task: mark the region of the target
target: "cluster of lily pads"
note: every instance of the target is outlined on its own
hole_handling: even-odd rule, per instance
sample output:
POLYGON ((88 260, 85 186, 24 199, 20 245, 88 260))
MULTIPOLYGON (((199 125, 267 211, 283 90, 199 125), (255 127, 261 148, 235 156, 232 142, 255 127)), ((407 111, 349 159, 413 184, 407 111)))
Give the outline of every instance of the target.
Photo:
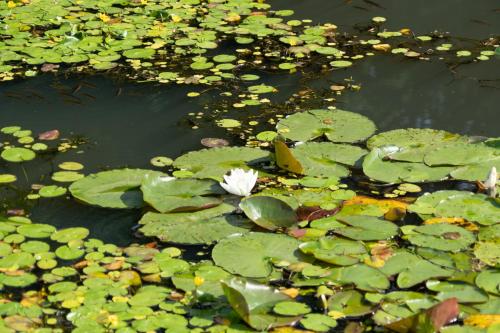
MULTIPOLYGON (((208 1, 192 0, 90 1, 66 0, 55 3, 49 0, 23 1, 1 1, 0 2, 0 80, 10 80, 17 76, 34 76, 41 72, 56 71, 60 68, 82 71, 100 71, 121 68, 132 78, 162 82, 214 84, 227 80, 255 81, 260 77, 247 71, 255 68, 291 71, 320 63, 326 70, 351 66, 355 60, 378 53, 390 52, 417 59, 457 57, 469 61, 487 60, 500 52, 499 44, 494 41, 484 41, 481 46, 465 49, 454 45, 445 34, 414 36, 410 29, 403 27, 398 31, 383 30, 384 17, 374 17, 367 32, 359 36, 351 36, 338 32, 336 25, 329 23, 318 25, 309 20, 299 20, 288 17, 294 14, 292 10, 272 10, 271 5, 258 0, 214 0, 208 1), (435 48, 435 54, 428 53, 430 42, 435 48)), ((249 94, 261 94, 276 91, 273 87, 261 84, 248 87, 249 94)))
MULTIPOLYGON (((71 329, 75 332, 147 332, 161 330, 176 332, 220 332, 273 331, 277 332, 384 329, 400 332, 493 332, 499 328, 500 290, 500 203, 492 190, 489 194, 448 189, 422 194, 425 183, 449 179, 460 180, 474 188, 473 181, 484 181, 498 165, 500 150, 496 139, 469 137, 429 129, 407 129, 375 134, 376 126, 364 116, 341 110, 311 110, 286 117, 264 139, 274 138, 272 151, 251 147, 218 147, 190 152, 175 159, 157 157, 151 161, 159 169, 115 169, 70 179, 69 193, 77 201, 109 209, 143 209, 139 232, 148 240, 122 248, 87 238, 90 232, 82 226, 57 230, 49 224, 37 223, 24 216, 4 217, 0 225, 0 248, 1 324, 5 331, 57 332, 71 329), (349 175, 382 188, 397 187, 397 200, 370 195, 371 188, 350 188, 345 181, 349 175), (200 259, 193 259, 193 250, 199 251, 200 259)), ((59 184, 51 197, 66 194, 66 189, 57 178, 51 178, 59 184)), ((8 127, 1 130, 8 135, 22 130, 8 127)), ((77 163, 65 162, 73 170, 77 163)))

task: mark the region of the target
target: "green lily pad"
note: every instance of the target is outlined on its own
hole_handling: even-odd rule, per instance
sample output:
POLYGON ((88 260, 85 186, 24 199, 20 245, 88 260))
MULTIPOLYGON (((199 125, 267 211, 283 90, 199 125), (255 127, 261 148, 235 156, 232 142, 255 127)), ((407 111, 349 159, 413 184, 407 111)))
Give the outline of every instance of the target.
POLYGON ((141 186, 144 201, 160 212, 165 213, 175 211, 194 211, 218 205, 223 201, 217 197, 209 196, 212 195, 221 194, 225 193, 216 181, 207 179, 203 180, 186 178, 182 179, 178 179, 156 175, 146 175, 141 186))
POLYGON ((258 225, 266 229, 273 231, 282 228, 288 228, 295 225, 298 221, 296 213, 288 204, 277 198, 265 196, 256 196, 243 199, 239 206, 250 220, 254 222, 258 225))
POLYGON ((64 245, 59 247, 55 250, 55 252, 56 256, 61 259, 66 260, 73 260, 78 258, 84 255, 85 251, 79 248, 67 246, 68 245, 64 245))
POLYGON ((326 332, 333 328, 337 326, 337 321, 331 317, 326 315, 318 314, 307 314, 304 318, 300 320, 300 324, 305 328, 309 330, 312 330, 316 332, 326 332))
POLYGON ((211 178, 220 181, 223 179, 223 175, 235 168, 241 168, 245 170, 251 169, 249 166, 260 162, 267 161, 270 153, 257 148, 237 147, 220 147, 190 152, 177 158, 174 162, 174 167, 192 172, 194 177, 199 178, 211 178))
POLYGON ((67 189, 66 188, 55 185, 48 185, 50 186, 46 186, 42 187, 39 191, 39 194, 41 197, 50 198, 56 197, 64 195, 67 191, 67 189))
POLYGON ((59 243, 67 243, 73 240, 80 240, 84 239, 89 235, 89 231, 87 228, 81 227, 75 227, 71 228, 61 229, 52 234, 50 238, 55 241, 59 243))
POLYGON ((367 152, 367 151, 359 147, 345 144, 337 144, 325 142, 308 142, 298 146, 291 150, 294 156, 300 163, 304 167, 304 175, 336 177, 345 177, 349 175, 349 171, 346 166, 355 166, 367 152))
POLYGON ((249 325, 253 328, 259 330, 265 330, 277 326, 289 324, 296 320, 296 317, 283 317, 274 315, 270 313, 274 306, 281 302, 291 300, 288 296, 271 287, 236 278, 233 278, 222 282, 222 286, 228 302, 241 318, 249 325))
POLYGON ((475 280, 476 285, 491 294, 500 295, 500 271, 496 270, 497 271, 491 270, 484 270, 478 274, 475 280))
POLYGON ((164 174, 156 171, 137 169, 121 169, 101 172, 89 175, 73 183, 69 188, 72 195, 77 199, 89 204, 109 208, 138 208, 144 205, 142 194, 139 188, 141 185, 145 176, 148 175, 164 176, 164 174))
POLYGON ((56 228, 50 225, 46 224, 25 224, 27 225, 22 225, 17 228, 17 232, 20 234, 30 238, 47 238, 51 236, 56 230, 56 228))
POLYGON ((273 268, 273 264, 290 264, 308 260, 303 255, 298 252, 299 241, 291 237, 282 234, 260 233, 255 232, 242 235, 235 235, 222 240, 212 249, 212 258, 216 264, 231 273, 243 276, 256 278, 269 276, 272 272, 273 268))
POLYGON ((84 175, 80 173, 73 171, 57 171, 52 175, 52 179, 55 181, 60 182, 74 182, 80 179, 84 178, 84 175))
POLYGON ((386 275, 390 276, 398 274, 397 285, 401 288, 407 288, 412 287, 431 278, 448 277, 452 275, 454 271, 450 269, 446 269, 438 265, 432 263, 418 256, 404 250, 399 250, 394 253, 385 263, 380 269, 386 275))
POLYGON ((183 244, 210 244, 231 235, 247 233, 252 228, 252 224, 246 219, 238 216, 230 215, 214 217, 206 219, 201 219, 194 221, 187 221, 176 217, 177 214, 156 214, 151 217, 143 217, 142 221, 145 225, 139 229, 144 235, 156 237, 161 241, 183 244))
POLYGON ((22 162, 33 160, 36 156, 36 155, 32 150, 24 148, 13 147, 13 148, 4 149, 0 155, 3 159, 9 162, 13 162, 17 163, 22 162))
POLYGON ((143 49, 133 49, 127 50, 123 52, 123 56, 130 59, 148 59, 153 57, 155 53, 155 50, 150 48, 145 48, 143 49))
POLYGON ((363 260, 368 254, 365 245, 361 242, 348 240, 340 238, 328 237, 323 237, 318 240, 300 244, 300 250, 304 253, 313 255, 316 259, 333 264, 343 266, 353 265, 363 260))
POLYGON ((435 297, 439 300, 443 301, 447 299, 452 297, 456 297, 460 303, 482 303, 488 301, 488 295, 483 291, 475 286, 466 283, 460 282, 450 282, 434 280, 430 280, 426 282, 426 287, 430 290, 438 292, 438 293, 435 297))
POLYGON ((328 278, 336 283, 347 284, 354 284, 358 289, 368 291, 378 291, 388 289, 390 284, 388 279, 385 274, 384 274, 377 269, 363 264, 357 264, 355 265, 332 269, 332 273, 328 278))
POLYGON ((435 209, 434 215, 441 217, 461 217, 469 221, 477 222, 483 225, 491 225, 500 222, 500 204, 494 199, 482 194, 474 194, 472 195, 459 195, 451 196, 439 202, 435 209))
POLYGON ((436 148, 426 153, 424 160, 426 164, 430 166, 439 165, 454 165, 459 166, 484 162, 500 157, 500 150, 481 143, 475 144, 469 144, 461 142, 436 148))
POLYGON ((348 238, 356 240, 381 240, 388 239, 398 234, 399 228, 391 222, 372 216, 359 216, 354 215, 350 216, 345 216, 337 220, 349 226, 334 229, 334 232, 348 238))
POLYGON ((435 224, 424 225, 413 228, 403 228, 403 232, 405 233, 405 237, 413 244, 418 246, 427 247, 439 250, 448 251, 457 251, 465 249, 475 242, 475 237, 473 233, 461 227, 445 223, 437 223, 435 224))
POLYGON ((391 158, 399 161, 416 162, 422 162, 426 153, 440 146, 460 141, 461 142, 465 142, 467 138, 446 131, 430 129, 425 129, 409 128, 407 129, 398 129, 385 132, 376 135, 370 138, 367 142, 367 146, 371 150, 385 146, 396 146, 402 150, 391 155, 391 158))
POLYGON ((335 312, 336 316, 343 317, 356 317, 365 315, 371 312, 373 307, 370 303, 366 302, 362 293, 358 291, 354 290, 350 290, 346 291, 341 291, 336 293, 328 299, 328 310, 335 312))
POLYGON ((280 315, 289 316, 297 316, 306 314, 310 312, 311 312, 311 310, 309 306, 303 303, 288 301, 283 301, 276 304, 273 309, 274 312, 280 315))
POLYGON ((442 180, 446 178, 453 169, 453 167, 430 167, 422 163, 388 161, 386 159, 390 152, 394 151, 398 147, 390 146, 386 146, 381 148, 374 148, 369 154, 365 156, 363 163, 363 170, 365 175, 375 180, 390 183, 413 182, 425 182, 442 180))
POLYGON ((15 175, 9 174, 0 174, 0 184, 5 184, 14 182, 18 179, 17 178, 15 175))
POLYGON ((287 139, 306 142, 324 136, 330 141, 342 143, 350 143, 362 141, 374 133, 376 128, 373 122, 367 118, 361 115, 352 112, 340 110, 323 110, 318 109, 304 112, 296 113, 280 121, 277 125, 277 131, 287 139))

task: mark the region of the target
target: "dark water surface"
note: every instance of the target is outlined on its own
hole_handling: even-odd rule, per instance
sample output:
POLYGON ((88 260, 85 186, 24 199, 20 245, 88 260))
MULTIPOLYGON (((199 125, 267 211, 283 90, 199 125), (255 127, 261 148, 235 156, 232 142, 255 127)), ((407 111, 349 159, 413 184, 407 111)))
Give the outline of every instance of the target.
POLYGON ((443 33, 449 32, 453 36, 477 39, 484 39, 500 35, 500 2, 495 0, 402 0, 272 0, 269 2, 274 7, 282 9, 295 9, 295 18, 304 19, 311 19, 315 22, 324 23, 328 22, 336 24, 342 30, 353 31, 356 25, 367 25, 372 17, 379 16, 387 18, 384 28, 391 30, 398 30, 402 28, 409 28, 417 34, 428 34, 435 31, 443 33))
MULTIPOLYGON (((0 204, 11 207, 21 207, 26 204, 24 198, 29 184, 43 181, 63 161, 78 161, 85 165, 84 173, 119 167, 150 167, 149 158, 162 155, 174 158, 187 151, 201 149, 200 139, 204 137, 222 137, 230 139, 225 131, 208 122, 194 131, 186 115, 204 111, 204 98, 187 98, 186 93, 195 89, 191 87, 123 82, 100 76, 81 78, 43 75, 27 80, 0 84, 0 126, 17 125, 37 132, 58 128, 64 136, 81 136, 90 142, 81 147, 81 152, 74 151, 51 158, 25 163, 27 181, 19 177, 20 190, 0 187, 0 204)), ((500 99, 500 63, 498 59, 450 68, 442 61, 418 61, 394 55, 379 55, 358 61, 350 68, 338 70, 307 81, 309 86, 324 89, 349 77, 362 87, 358 92, 347 92, 338 98, 336 105, 340 108, 361 113, 373 119, 381 130, 409 127, 429 127, 473 135, 498 136, 498 122, 500 99)), ((317 22, 334 22, 343 30, 351 30, 357 24, 368 24, 372 16, 388 17, 387 29, 408 27, 423 35, 435 30, 451 31, 452 35, 481 39, 500 34, 500 4, 497 0, 410 1, 404 0, 354 1, 332 0, 271 0, 272 6, 295 9, 297 18, 312 18, 317 22)), ((108 210, 81 205, 73 201, 58 198, 38 200, 30 209, 34 221, 64 227, 84 225, 91 230, 92 236, 123 245, 132 240, 130 228, 135 225, 141 214, 137 211, 108 210)), ((280 100, 299 90, 297 76, 268 74, 263 80, 279 87, 280 93, 275 99, 280 100)), ((20 167, 0 163, 0 173, 10 172, 21 175, 20 167)))

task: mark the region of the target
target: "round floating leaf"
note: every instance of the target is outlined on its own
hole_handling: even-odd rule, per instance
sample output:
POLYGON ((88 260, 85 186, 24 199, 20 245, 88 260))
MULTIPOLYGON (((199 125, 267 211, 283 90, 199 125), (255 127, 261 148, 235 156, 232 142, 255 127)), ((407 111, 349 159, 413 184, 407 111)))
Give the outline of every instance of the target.
POLYGON ((52 179, 55 181, 62 182, 74 182, 80 179, 84 178, 84 175, 80 173, 73 171, 57 171, 52 175, 52 179))
POLYGON ((275 326, 279 326, 289 324, 296 320, 296 317, 282 317, 274 315, 270 313, 273 307, 280 302, 289 301, 290 297, 269 286, 263 285, 237 278, 233 278, 222 282, 222 286, 228 302, 241 318, 249 325, 255 329, 260 330, 266 330, 275 326))
POLYGON ((438 205, 436 206, 434 214, 441 217, 460 217, 465 219, 468 221, 477 222, 484 225, 491 225, 500 222, 500 204, 494 199, 481 194, 475 194, 473 195, 462 195, 452 196, 440 201, 438 205))
POLYGON ((64 245, 59 247, 55 250, 55 254, 56 254, 58 258, 65 260, 73 260, 78 258, 84 255, 85 251, 81 249, 74 247, 70 247, 66 245, 64 245))
MULTIPOLYGON (((378 148, 385 146, 396 146, 400 148, 416 149, 427 148, 434 146, 452 143, 458 141, 466 141, 467 138, 449 132, 426 128, 407 128, 405 129, 398 129, 381 133, 373 136, 366 143, 369 149, 378 148)), ((419 150, 420 154, 420 159, 401 159, 404 161, 412 162, 423 161, 424 154, 428 150, 422 149, 424 150, 419 150)))
POLYGON ((124 56, 130 59, 147 59, 152 58, 155 53, 155 50, 150 48, 146 48, 142 49, 133 49, 127 50, 123 52, 123 56, 124 56))
POLYGON ((73 240, 81 240, 85 238, 89 235, 89 230, 83 227, 72 227, 74 228, 61 229, 57 231, 51 235, 51 239, 57 242, 62 243, 67 243, 73 240))
POLYGON ((473 233, 461 227, 445 223, 437 223, 435 224, 424 225, 413 228, 406 232, 406 238, 413 244, 418 246, 427 247, 439 250, 448 251, 457 251, 465 249, 475 241, 475 237, 473 233))
POLYGON ((144 201, 160 212, 165 213, 175 211, 194 211, 218 205, 222 203, 221 199, 209 195, 223 194, 225 192, 216 181, 207 179, 203 180, 186 178, 182 179, 178 179, 156 175, 146 175, 141 186, 141 190, 143 194, 144 201))
POLYGON ((426 153, 424 160, 426 164, 430 166, 439 165, 455 165, 459 166, 464 165, 485 162, 500 157, 500 149, 496 149, 481 143, 477 144, 471 144, 460 142, 436 148, 426 153))
POLYGON ((348 238, 356 240, 362 240, 366 241, 371 240, 383 240, 388 239, 398 234, 399 228, 391 222, 376 217, 370 216, 352 215, 354 216, 346 216, 337 219, 348 226, 334 229, 334 232, 348 238))
POLYGON ((492 294, 500 295, 500 271, 486 270, 478 274, 475 280, 476 285, 481 288, 492 294))
POLYGON ((32 150, 24 148, 12 147, 14 148, 9 148, 2 151, 0 155, 3 159, 9 162, 17 162, 15 163, 33 160, 36 156, 36 155, 32 150))
POLYGON ((296 141, 307 141, 324 136, 329 140, 335 142, 357 142, 362 141, 374 133, 376 128, 373 122, 364 116, 351 112, 340 110, 311 110, 306 112, 296 113, 280 121, 277 126, 278 132, 288 139, 296 141))
POLYGON ((337 326, 337 321, 331 317, 321 314, 307 314, 304 318, 300 320, 300 324, 305 328, 309 330, 312 330, 316 332, 326 332, 333 328, 337 326))
POLYGON ((408 207, 409 211, 417 213, 423 216, 427 216, 436 212, 436 206, 442 201, 446 199, 454 197, 469 196, 474 194, 471 192, 460 191, 446 190, 438 191, 432 193, 426 193, 418 198, 413 204, 408 207))
POLYGON ((404 250, 399 250, 394 252, 392 256, 385 262, 384 266, 379 269, 384 273, 389 276, 398 274, 397 285, 401 288, 410 288, 431 278, 448 277, 453 275, 454 271, 450 269, 446 269, 438 265, 432 263, 418 256, 404 250))
POLYGON ((150 161, 150 163, 154 166, 158 167, 162 167, 169 166, 173 164, 173 160, 170 158, 163 156, 156 156, 158 157, 153 157, 150 161))
POLYGON ((278 303, 274 306, 273 311, 278 314, 286 316, 297 316, 307 314, 307 313, 311 312, 311 310, 309 306, 303 303, 288 301, 283 301, 278 303))
POLYGON ((276 198, 267 196, 256 196, 243 199, 239 206, 247 216, 249 218, 258 225, 269 230, 276 230, 282 228, 288 228, 294 225, 298 222, 297 216, 294 210, 286 203, 276 198))
POLYGON ((343 60, 338 60, 330 62, 330 64, 332 67, 341 68, 348 67, 352 66, 353 63, 351 61, 343 60))
POLYGON ((297 250, 300 242, 291 237, 282 234, 254 233, 249 233, 244 235, 238 235, 226 238, 222 240, 216 245, 212 251, 212 257, 215 263, 231 273, 247 277, 266 277, 270 275, 272 271, 272 263, 284 262, 290 264, 299 262, 305 259, 297 250))
POLYGON ((61 169, 69 171, 78 171, 83 169, 84 167, 81 163, 75 162, 64 162, 60 164, 57 166, 61 169))
POLYGON ((25 224, 27 225, 22 225, 17 228, 17 232, 20 234, 30 238, 46 238, 50 237, 52 233, 56 232, 56 228, 50 225, 46 224, 25 224))
POLYGON ((140 220, 144 225, 140 230, 144 235, 148 236, 157 237, 160 241, 184 244, 210 244, 233 234, 242 234, 247 233, 251 229, 252 225, 248 220, 238 216, 230 215, 202 219, 204 218, 193 221, 188 221, 181 219, 174 214, 160 214, 148 213, 140 220))
POLYGON ((20 247, 23 251, 30 253, 36 254, 37 253, 41 253, 50 251, 50 245, 44 242, 38 241, 29 241, 22 243, 20 247))
POLYGON ((9 174, 0 174, 0 184, 5 184, 14 182, 18 179, 17 178, 15 175, 9 174))
POLYGON ((7 286, 12 287, 14 287, 23 288, 35 283, 37 280, 37 276, 33 274, 23 272, 25 273, 23 273, 19 275, 11 276, 0 273, 0 283, 7 286))
POLYGON ((304 174, 313 176, 334 177, 345 177, 349 175, 349 171, 346 166, 353 166, 360 162, 362 157, 368 152, 359 147, 343 144, 337 144, 325 142, 308 142, 298 146, 292 150, 294 157, 300 162, 304 169, 304 174))
POLYGON ((348 240, 337 237, 323 237, 318 240, 300 244, 300 250, 306 254, 312 254, 317 259, 329 263, 341 266, 353 265, 363 260, 367 255, 367 251, 364 244, 360 242, 348 240))
POLYGON ((57 197, 63 195, 67 192, 67 188, 61 187, 54 185, 48 185, 50 186, 45 186, 40 189, 38 194, 42 197, 48 198, 57 197))
POLYGON ((488 295, 483 291, 475 286, 466 283, 460 282, 450 282, 434 280, 430 280, 425 283, 427 288, 438 293, 435 297, 439 300, 443 301, 453 297, 457 298, 460 303, 480 303, 488 301, 488 295))
POLYGON ((335 293, 328 301, 328 310, 334 313, 336 317, 356 317, 366 315, 372 311, 372 305, 365 300, 363 294, 358 291, 354 290, 348 290, 335 293))
POLYGON ((92 205, 110 208, 138 208, 144 205, 142 194, 139 188, 141 185, 145 176, 148 175, 164 176, 164 174, 156 171, 137 169, 119 169, 115 170, 101 172, 89 175, 73 183, 69 188, 72 195, 79 200, 92 205))
POLYGON ((484 181, 488 176, 490 171, 494 166, 498 170, 500 170, 500 156, 487 161, 479 163, 467 165, 456 169, 449 174, 455 179, 471 181, 478 181, 476 180, 484 181))
POLYGON ((35 264, 35 259, 33 255, 29 253, 25 252, 19 252, 15 253, 12 253, 0 259, 0 269, 7 270, 5 271, 11 270, 24 269, 30 268, 35 264))
POLYGON ((181 169, 187 170, 192 172, 194 177, 199 178, 211 178, 220 181, 223 179, 223 175, 235 168, 241 168, 245 170, 251 169, 248 166, 262 162, 267 161, 270 153, 257 148, 237 147, 221 147, 219 148, 206 149, 190 152, 177 158, 174 162, 174 167, 181 169))
POLYGON ((392 147, 390 146, 380 148, 374 148, 369 154, 365 156, 363 163, 363 170, 366 176, 378 181, 389 183, 412 182, 422 182, 444 180, 453 169, 453 167, 430 167, 422 163, 388 161, 386 160, 388 153, 392 151, 392 147))
POLYGON ((277 90, 273 87, 262 84, 260 85, 256 85, 248 87, 248 91, 253 94, 262 94, 274 92, 277 90))
POLYGON ((381 272, 377 269, 363 264, 357 264, 355 265, 332 269, 329 279, 344 284, 354 283, 358 289, 368 291, 378 291, 388 289, 390 284, 388 278, 381 272))

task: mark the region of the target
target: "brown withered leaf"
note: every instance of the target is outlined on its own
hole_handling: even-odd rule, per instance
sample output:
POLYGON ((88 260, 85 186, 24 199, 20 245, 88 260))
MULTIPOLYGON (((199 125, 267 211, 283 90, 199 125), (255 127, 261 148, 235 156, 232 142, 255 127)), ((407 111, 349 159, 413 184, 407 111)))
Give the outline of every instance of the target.
POLYGON ((53 130, 47 131, 39 134, 38 139, 41 140, 49 141, 58 139, 60 135, 60 134, 59 130, 55 129, 53 130))

